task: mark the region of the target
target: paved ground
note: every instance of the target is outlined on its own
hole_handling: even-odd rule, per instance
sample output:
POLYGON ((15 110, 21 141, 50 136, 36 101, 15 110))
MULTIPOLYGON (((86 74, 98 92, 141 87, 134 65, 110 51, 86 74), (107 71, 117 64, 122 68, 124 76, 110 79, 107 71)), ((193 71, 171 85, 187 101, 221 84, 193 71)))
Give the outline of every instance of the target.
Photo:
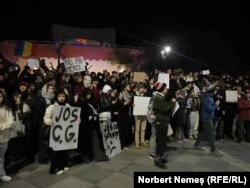
MULTIPOLYGON (((239 144, 232 140, 225 139, 224 143, 216 142, 216 146, 224 155, 224 157, 220 158, 209 155, 209 146, 203 145, 206 151, 201 151, 191 150, 194 143, 193 139, 181 143, 171 142, 169 145, 178 147, 178 151, 169 151, 168 164, 168 169, 162 170, 153 165, 153 160, 149 158, 148 148, 135 149, 134 144, 131 144, 128 150, 123 151, 106 162, 92 162, 88 164, 79 164, 70 168, 70 170, 62 175, 50 175, 48 171, 49 165, 41 165, 37 163, 32 164, 19 169, 17 173, 11 175, 14 179, 9 182, 0 182, 0 188, 15 188, 19 187, 28 188, 104 188, 132 188, 134 179, 133 173, 141 171, 154 172, 234 172, 250 172, 250 165, 249 161, 250 157, 250 143, 244 142, 239 144)), ((203 144, 206 144, 205 140, 203 144)))

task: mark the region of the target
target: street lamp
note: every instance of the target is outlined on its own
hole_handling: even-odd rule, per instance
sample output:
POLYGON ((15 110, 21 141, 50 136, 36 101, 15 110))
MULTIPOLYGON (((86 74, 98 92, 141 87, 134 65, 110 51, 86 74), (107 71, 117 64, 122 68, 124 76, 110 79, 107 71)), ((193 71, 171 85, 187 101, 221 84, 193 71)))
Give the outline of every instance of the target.
POLYGON ((164 49, 164 50, 161 51, 162 57, 162 58, 164 61, 164 71, 166 71, 166 59, 168 55, 171 50, 171 47, 170 46, 166 46, 164 49))

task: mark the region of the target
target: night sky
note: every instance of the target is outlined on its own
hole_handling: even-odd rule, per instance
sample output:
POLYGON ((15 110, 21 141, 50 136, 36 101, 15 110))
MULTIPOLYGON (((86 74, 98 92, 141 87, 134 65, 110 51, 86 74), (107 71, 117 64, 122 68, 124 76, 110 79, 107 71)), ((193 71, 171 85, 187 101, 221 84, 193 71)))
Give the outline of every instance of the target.
POLYGON ((36 1, 32 3, 23 3, 10 0, 6 2, 2 2, 0 14, 1 18, 1 41, 10 40, 35 40, 50 41, 50 27, 54 23, 83 28, 98 28, 113 27, 117 32, 117 38, 116 40, 118 45, 124 45, 135 46, 150 43, 157 46, 172 45, 175 50, 181 53, 182 49, 180 44, 182 43, 181 36, 192 29, 206 31, 212 31, 216 32, 220 39, 226 41, 245 64, 249 61, 250 27, 250 5, 245 1, 188 1, 170 0, 160 1, 133 1, 129 0, 125 1, 101 1, 99 2, 87 0, 76 3, 69 2, 65 5, 64 1, 46 3, 46 1, 36 1))

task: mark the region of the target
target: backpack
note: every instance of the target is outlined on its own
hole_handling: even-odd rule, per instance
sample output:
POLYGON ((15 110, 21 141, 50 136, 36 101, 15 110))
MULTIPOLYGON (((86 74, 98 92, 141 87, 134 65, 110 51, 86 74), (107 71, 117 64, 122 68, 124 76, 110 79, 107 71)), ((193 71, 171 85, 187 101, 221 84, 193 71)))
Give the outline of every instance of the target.
POLYGON ((154 112, 153 109, 153 103, 155 96, 154 94, 153 94, 150 99, 148 107, 147 117, 147 121, 151 124, 155 122, 156 118, 155 110, 154 112))

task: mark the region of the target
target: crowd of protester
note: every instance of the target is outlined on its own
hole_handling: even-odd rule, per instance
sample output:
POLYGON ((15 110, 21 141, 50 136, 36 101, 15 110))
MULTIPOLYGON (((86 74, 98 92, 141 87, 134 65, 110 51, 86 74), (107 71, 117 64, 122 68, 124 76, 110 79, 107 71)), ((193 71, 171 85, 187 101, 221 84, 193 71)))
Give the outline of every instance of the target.
MULTIPOLYGON (((68 157, 70 151, 56 152, 47 146, 49 141, 42 131, 45 125, 53 126, 52 118, 53 105, 67 105, 81 108, 78 145, 76 151, 80 153, 85 164, 93 161, 108 161, 109 159, 104 150, 99 126, 98 113, 110 111, 112 121, 116 121, 119 131, 121 149, 126 150, 133 142, 136 149, 150 146, 149 141, 152 135, 153 127, 147 120, 147 116, 133 116, 134 96, 152 97, 153 92, 164 93, 160 95, 167 101, 175 99, 165 115, 167 114, 174 133, 166 139, 161 133, 165 128, 157 128, 156 133, 161 139, 156 147, 155 152, 150 151, 150 156, 156 160, 156 167, 167 168, 162 163, 158 163, 166 148, 159 145, 164 143, 167 139, 178 142, 182 142, 188 139, 197 139, 201 126, 200 116, 202 97, 209 87, 216 86, 218 92, 212 97, 220 102, 216 109, 213 120, 216 139, 223 143, 225 138, 232 139, 239 143, 243 141, 250 142, 250 78, 247 74, 234 76, 227 74, 215 75, 211 73, 205 76, 198 71, 182 72, 175 72, 169 68, 166 72, 170 74, 168 90, 163 92, 164 88, 159 87, 158 76, 161 71, 156 68, 148 74, 144 82, 133 82, 133 75, 131 71, 120 72, 103 70, 103 72, 97 72, 86 70, 82 72, 66 73, 62 66, 58 66, 57 69, 50 70, 45 67, 37 69, 27 66, 20 72, 7 69, 0 62, 0 103, 1 110, 5 105, 9 105, 6 109, 11 109, 14 115, 9 117, 9 126, 15 120, 15 113, 25 126, 25 136, 2 140, 3 130, 10 128, 5 125, 1 112, 0 127, 0 159, 0 179, 8 182, 11 178, 5 174, 4 165, 24 158, 27 165, 37 160, 41 165, 51 163, 50 174, 61 174, 69 170, 68 157), (237 102, 226 102, 225 90, 236 90, 239 98, 237 102), (178 110, 172 115, 175 102, 179 106, 178 110), (5 99, 1 103, 1 98, 5 99)), ((158 104, 163 103, 159 100, 158 104)), ((167 119, 162 118, 163 122, 167 119)))

